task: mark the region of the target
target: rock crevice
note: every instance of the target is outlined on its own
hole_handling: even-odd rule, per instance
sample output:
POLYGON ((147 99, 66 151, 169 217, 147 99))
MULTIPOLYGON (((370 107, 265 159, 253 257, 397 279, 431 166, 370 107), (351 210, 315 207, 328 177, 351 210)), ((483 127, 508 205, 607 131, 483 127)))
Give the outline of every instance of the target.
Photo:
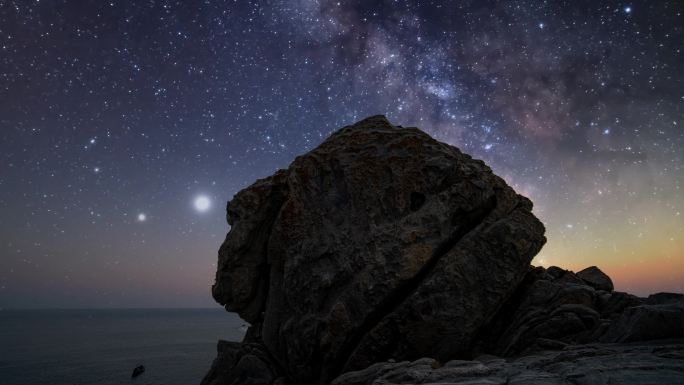
MULTIPOLYGON (((496 199, 493 194, 483 205, 469 212, 461 214, 457 221, 451 220, 457 227, 454 233, 436 248, 433 255, 414 276, 403 282, 382 301, 377 306, 366 318, 346 345, 342 348, 340 356, 340 365, 331 369, 332 378, 337 377, 344 368, 351 366, 350 359, 354 351, 369 331, 375 329, 383 318, 389 315, 415 292, 427 276, 434 270, 440 258, 454 248, 461 239, 482 223, 487 216, 491 214, 496 204, 496 199)), ((414 211, 412 202, 412 211, 414 211)))

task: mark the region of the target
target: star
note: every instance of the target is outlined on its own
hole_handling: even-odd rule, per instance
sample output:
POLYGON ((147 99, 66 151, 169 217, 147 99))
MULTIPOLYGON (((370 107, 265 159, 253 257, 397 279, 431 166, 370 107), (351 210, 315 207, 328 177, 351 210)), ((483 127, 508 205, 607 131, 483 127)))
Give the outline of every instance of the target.
POLYGON ((138 222, 145 222, 147 218, 146 214, 143 213, 139 213, 137 217, 138 222))

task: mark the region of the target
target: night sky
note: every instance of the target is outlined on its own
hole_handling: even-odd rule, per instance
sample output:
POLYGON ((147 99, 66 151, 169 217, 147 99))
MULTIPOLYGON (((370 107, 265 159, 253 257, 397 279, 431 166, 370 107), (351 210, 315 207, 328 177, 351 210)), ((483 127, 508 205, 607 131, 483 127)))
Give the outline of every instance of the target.
POLYGON ((684 61, 682 57, 684 5, 681 1, 531 1, 509 2, 465 1, 120 1, 0 0, 0 307, 183 307, 216 306, 210 296, 218 248, 226 234, 225 203, 240 189, 290 163, 295 156, 311 149, 337 128, 375 114, 384 114, 395 124, 418 127, 484 161, 518 191, 534 200, 536 213, 546 225, 548 243, 532 263, 578 270, 595 264, 612 276, 617 289, 642 295, 658 291, 684 291, 684 61))

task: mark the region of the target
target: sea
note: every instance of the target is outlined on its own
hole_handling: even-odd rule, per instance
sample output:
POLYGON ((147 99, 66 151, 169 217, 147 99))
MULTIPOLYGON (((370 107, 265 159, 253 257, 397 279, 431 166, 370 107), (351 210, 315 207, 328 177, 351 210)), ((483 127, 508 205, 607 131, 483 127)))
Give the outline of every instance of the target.
POLYGON ((220 308, 212 309, 138 309, 58 310, 0 310, 0 385, 118 385, 123 384, 146 385, 188 385, 199 384, 209 369, 216 354, 216 346, 219 339, 241 341, 247 326, 237 316, 220 308), (135 379, 131 378, 132 370, 139 365, 144 365, 146 371, 135 379))

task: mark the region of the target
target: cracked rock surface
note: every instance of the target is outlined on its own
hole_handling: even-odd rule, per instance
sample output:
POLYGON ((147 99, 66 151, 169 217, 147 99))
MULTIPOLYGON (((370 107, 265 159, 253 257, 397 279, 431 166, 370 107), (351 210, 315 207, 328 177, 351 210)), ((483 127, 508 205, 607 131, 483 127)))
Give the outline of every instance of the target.
POLYGON ((418 129, 393 126, 382 116, 374 116, 336 131, 317 148, 295 159, 290 166, 240 191, 227 205, 227 219, 231 228, 220 250, 215 282, 211 292, 217 301, 252 324, 241 346, 225 345, 222 355, 225 370, 216 369, 205 378, 204 384, 328 384, 339 375, 390 359, 411 361, 427 356, 443 361, 469 358, 480 328, 489 323, 528 272, 529 263, 545 242, 543 225, 531 212, 532 202, 517 193, 483 163, 446 144, 437 141, 418 129))

